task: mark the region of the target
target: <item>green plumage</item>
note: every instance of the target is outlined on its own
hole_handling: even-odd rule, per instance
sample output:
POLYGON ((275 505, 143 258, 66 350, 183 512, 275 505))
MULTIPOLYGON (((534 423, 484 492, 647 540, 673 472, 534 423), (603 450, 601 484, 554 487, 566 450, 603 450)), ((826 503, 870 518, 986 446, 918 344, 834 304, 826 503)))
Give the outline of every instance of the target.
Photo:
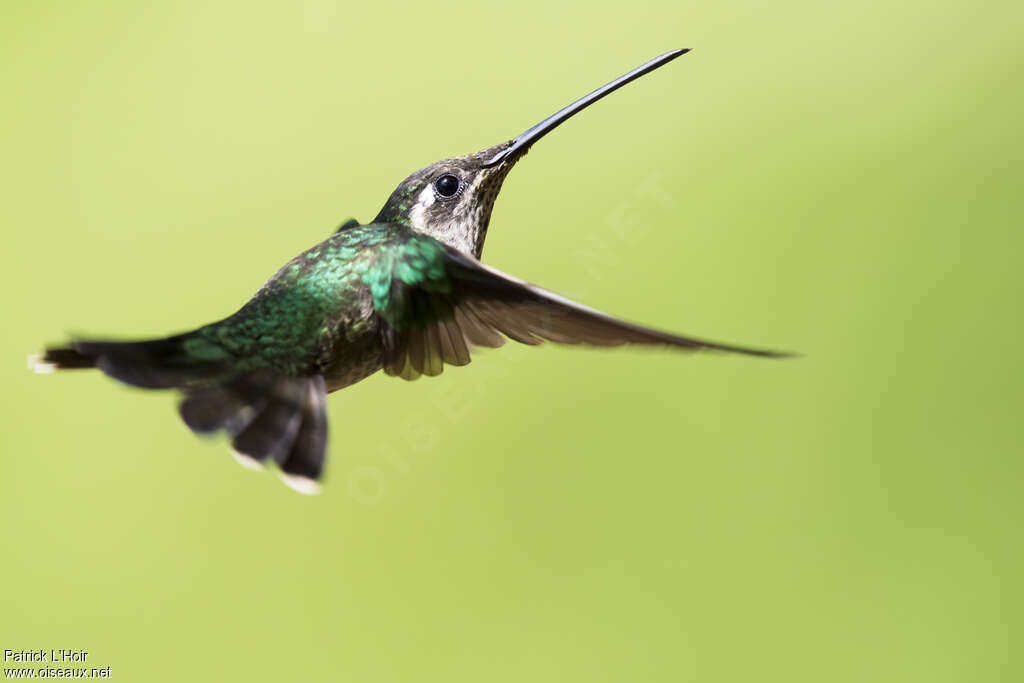
POLYGON ((616 319, 489 268, 479 261, 492 209, 506 175, 536 140, 584 107, 684 52, 673 50, 597 90, 511 140, 473 154, 442 160, 411 174, 395 189, 372 224, 345 221, 332 236, 288 262, 236 313, 215 323, 172 337, 132 342, 79 340, 68 346, 52 347, 33 363, 37 371, 95 367, 126 384, 153 389, 177 389, 184 395, 178 411, 187 425, 198 433, 225 430, 242 460, 277 463, 291 486, 309 494, 322 473, 327 443, 326 394, 364 379, 379 370, 407 380, 440 374, 445 366, 468 365, 472 346, 499 347, 508 339, 533 345, 546 341, 597 346, 654 345, 688 350, 713 349, 771 357, 780 354, 713 343, 654 330, 616 319))
POLYGON ((268 367, 292 375, 329 370, 337 355, 365 346, 368 336, 378 332, 380 319, 399 331, 411 322, 403 317, 410 313, 394 290, 396 284, 443 292, 449 288, 444 265, 445 247, 438 241, 397 224, 377 223, 346 228, 291 260, 272 277, 240 311, 225 320, 200 328, 183 343, 187 353, 199 360, 232 360, 232 370, 243 372, 268 367))

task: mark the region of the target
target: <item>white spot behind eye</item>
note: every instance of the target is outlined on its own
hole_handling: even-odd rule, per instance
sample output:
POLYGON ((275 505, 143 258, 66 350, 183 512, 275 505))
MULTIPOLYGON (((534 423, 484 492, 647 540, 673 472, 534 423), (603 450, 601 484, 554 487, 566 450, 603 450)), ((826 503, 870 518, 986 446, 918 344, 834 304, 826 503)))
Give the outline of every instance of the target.
POLYGON ((426 231, 426 221, 425 212, 436 200, 432 185, 427 185, 420 193, 415 204, 410 212, 410 220, 414 228, 421 231, 426 231))

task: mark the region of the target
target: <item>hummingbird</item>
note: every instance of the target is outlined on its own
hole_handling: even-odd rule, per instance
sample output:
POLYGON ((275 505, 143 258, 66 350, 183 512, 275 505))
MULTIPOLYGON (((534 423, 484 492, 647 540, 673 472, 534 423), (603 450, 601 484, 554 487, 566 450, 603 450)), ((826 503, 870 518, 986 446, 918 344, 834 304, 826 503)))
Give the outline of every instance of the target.
POLYGON ((237 460, 257 469, 273 462, 285 483, 303 494, 318 493, 325 465, 328 439, 327 394, 354 384, 379 371, 406 380, 441 374, 445 366, 467 366, 473 347, 500 347, 509 339, 530 346, 548 342, 597 346, 644 345, 691 351, 712 350, 778 358, 790 354, 724 344, 664 332, 620 320, 499 271, 480 261, 493 206, 508 173, 536 142, 571 117, 617 89, 690 51, 680 48, 661 55, 575 101, 514 138, 472 154, 440 160, 411 174, 393 191, 376 217, 365 225, 351 218, 329 237, 286 263, 233 315, 190 331, 162 338, 133 341, 76 339, 30 358, 30 367, 44 373, 68 369, 95 368, 125 384, 148 389, 172 389, 180 392, 179 414, 186 426, 199 435, 226 431, 237 460))

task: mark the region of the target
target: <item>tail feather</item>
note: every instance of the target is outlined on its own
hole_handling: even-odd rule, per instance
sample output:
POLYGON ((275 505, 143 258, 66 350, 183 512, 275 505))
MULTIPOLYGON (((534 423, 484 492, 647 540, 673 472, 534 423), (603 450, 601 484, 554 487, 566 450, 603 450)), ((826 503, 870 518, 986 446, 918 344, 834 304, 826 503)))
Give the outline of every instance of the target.
POLYGON ((233 437, 238 436, 262 411, 268 400, 268 393, 276 380, 276 374, 268 370, 261 370, 233 378, 220 384, 204 386, 186 391, 185 397, 179 406, 179 412, 183 420, 192 431, 201 434, 224 430, 233 437))
POLYGON ((231 441, 235 451, 261 462, 283 462, 291 449, 302 420, 301 405, 306 389, 305 380, 281 379, 272 387, 273 392, 262 411, 231 441))
POLYGON ((305 401, 302 411, 302 422, 289 453, 281 466, 282 471, 290 475, 314 481, 319 479, 323 471, 327 438, 326 391, 324 379, 320 376, 314 376, 307 384, 305 401))
POLYGON ((69 346, 47 348, 42 356, 35 360, 35 370, 45 372, 66 369, 98 368, 115 379, 137 387, 158 389, 179 388, 215 378, 229 369, 226 360, 215 361, 197 358, 190 355, 185 347, 185 342, 191 337, 191 333, 159 339, 127 342, 99 341, 78 341, 69 346))
POLYGON ((247 466, 259 466, 273 461, 279 466, 285 483, 301 493, 317 493, 317 481, 322 475, 327 443, 326 386, 320 375, 299 378, 285 377, 266 370, 251 373, 226 383, 189 392, 178 408, 185 424, 198 433, 207 433, 223 429, 233 437, 232 444, 237 459, 247 466))
POLYGON ((96 358, 85 355, 73 348, 67 347, 58 347, 56 348, 47 348, 43 354, 30 356, 30 360, 36 370, 40 371, 40 366, 49 366, 47 370, 41 370, 47 372, 60 369, 82 369, 96 367, 96 358))
MULTIPOLYGON (((201 434, 212 433, 224 428, 227 422, 238 415, 246 406, 245 402, 239 397, 233 394, 224 386, 212 386, 187 395, 179 405, 179 415, 191 431, 201 434)), ((241 431, 242 424, 237 431, 241 431)))
POLYGON ((222 361, 212 361, 196 359, 189 354, 183 346, 190 335, 178 335, 168 338, 137 342, 79 342, 74 345, 75 350, 84 355, 96 357, 96 366, 107 374, 125 383, 144 388, 180 388, 199 381, 208 380, 224 373, 229 367, 222 361))
POLYGON ((214 361, 189 355, 186 345, 192 333, 160 339, 135 342, 80 341, 67 346, 47 348, 42 355, 30 358, 30 366, 38 372, 95 367, 118 380, 134 386, 153 389, 176 388, 185 395, 179 406, 180 417, 192 431, 202 434, 223 430, 229 434, 237 456, 251 467, 273 462, 279 465, 284 482, 301 493, 316 493, 325 458, 327 438, 326 391, 324 379, 320 376, 288 377, 268 368, 240 375, 225 361, 214 361))

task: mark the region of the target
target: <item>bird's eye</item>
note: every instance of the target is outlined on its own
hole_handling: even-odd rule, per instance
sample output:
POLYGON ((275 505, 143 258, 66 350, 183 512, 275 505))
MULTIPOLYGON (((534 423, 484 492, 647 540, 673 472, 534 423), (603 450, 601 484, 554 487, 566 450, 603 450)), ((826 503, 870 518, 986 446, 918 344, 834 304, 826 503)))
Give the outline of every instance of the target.
POLYGON ((461 182, 456 176, 449 174, 445 174, 437 179, 434 184, 434 188, 437 194, 447 198, 455 196, 459 191, 461 186, 461 182))

